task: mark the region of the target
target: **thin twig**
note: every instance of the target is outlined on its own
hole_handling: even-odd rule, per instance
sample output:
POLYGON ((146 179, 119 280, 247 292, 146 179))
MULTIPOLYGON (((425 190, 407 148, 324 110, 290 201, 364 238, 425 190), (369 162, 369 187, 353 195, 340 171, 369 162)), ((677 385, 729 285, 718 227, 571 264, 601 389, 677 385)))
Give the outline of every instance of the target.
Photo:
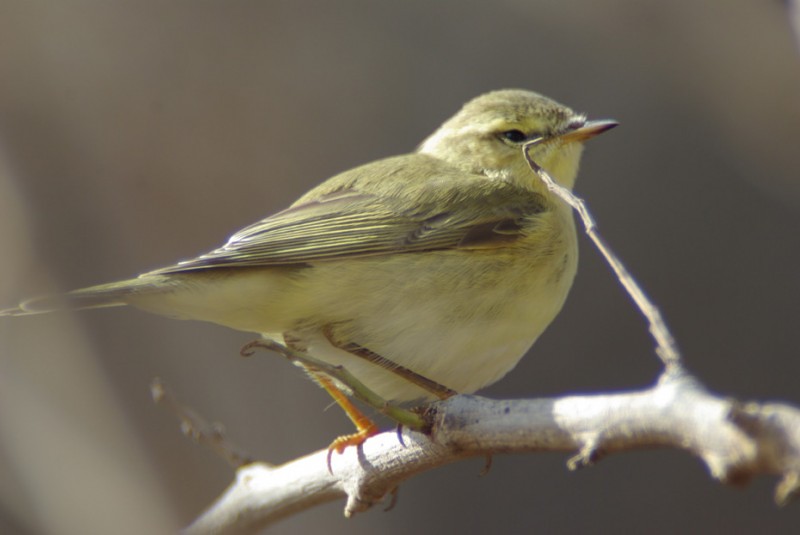
POLYGON ((656 343, 656 352, 662 361, 668 374, 682 371, 681 356, 674 338, 670 332, 659 310, 649 298, 599 234, 597 230, 597 226, 584 201, 576 196, 569 190, 556 183, 550 175, 530 157, 529 149, 542 142, 544 138, 538 138, 523 144, 523 154, 530 167, 540 178, 551 192, 558 196, 578 213, 584 225, 587 234, 615 273, 623 286, 647 320, 649 324, 649 330, 656 343))
POLYGON ((165 406, 180 419, 182 433, 194 441, 207 446, 221 457, 234 468, 239 468, 252 462, 252 458, 243 454, 231 443, 224 437, 224 429, 220 424, 208 422, 191 409, 177 400, 174 394, 168 390, 162 380, 157 377, 151 381, 151 394, 155 403, 165 406))

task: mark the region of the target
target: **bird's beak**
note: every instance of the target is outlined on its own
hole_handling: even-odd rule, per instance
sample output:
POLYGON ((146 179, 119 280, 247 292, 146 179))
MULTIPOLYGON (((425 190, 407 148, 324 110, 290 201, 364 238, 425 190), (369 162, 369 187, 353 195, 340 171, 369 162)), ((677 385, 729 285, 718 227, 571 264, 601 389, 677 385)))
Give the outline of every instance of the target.
POLYGON ((584 125, 572 130, 566 132, 558 137, 559 141, 566 142, 583 142, 600 134, 617 126, 619 123, 613 120, 597 120, 584 123, 584 125))

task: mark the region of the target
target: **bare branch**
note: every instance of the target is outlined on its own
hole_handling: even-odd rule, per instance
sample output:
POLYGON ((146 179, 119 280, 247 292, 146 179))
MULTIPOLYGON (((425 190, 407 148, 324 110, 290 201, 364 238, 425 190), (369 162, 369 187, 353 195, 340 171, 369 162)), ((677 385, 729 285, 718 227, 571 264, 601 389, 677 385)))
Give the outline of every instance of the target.
POLYGON ((384 500, 402 482, 418 473, 465 458, 512 452, 560 451, 577 453, 567 463, 570 469, 591 465, 612 452, 658 447, 682 449, 702 459, 713 478, 722 482, 740 484, 761 473, 781 476, 775 499, 782 504, 798 492, 800 477, 800 409, 784 404, 743 403, 713 395, 687 373, 666 373, 653 388, 631 392, 523 400, 499 401, 473 396, 458 396, 430 405, 431 436, 404 429, 403 433, 385 432, 367 440, 360 448, 349 448, 333 458, 333 471, 329 474, 326 463, 327 449, 273 468, 258 463, 240 468, 232 486, 185 532, 189 534, 222 533, 252 533, 282 518, 321 503, 346 496, 345 516, 350 516, 384 500))

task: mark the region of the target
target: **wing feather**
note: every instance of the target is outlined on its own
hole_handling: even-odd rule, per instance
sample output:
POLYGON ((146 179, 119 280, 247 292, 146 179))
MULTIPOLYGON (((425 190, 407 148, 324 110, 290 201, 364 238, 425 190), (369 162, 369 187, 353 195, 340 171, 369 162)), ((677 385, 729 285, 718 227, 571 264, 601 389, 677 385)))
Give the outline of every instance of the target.
POLYGON ((417 204, 409 211, 408 201, 395 197, 383 197, 355 190, 346 191, 338 190, 333 193, 306 200, 237 232, 223 247, 198 257, 147 274, 177 273, 211 268, 292 265, 328 261, 347 257, 407 253, 458 248, 482 248, 506 246, 523 235, 531 219, 546 209, 544 197, 531 192, 505 191, 499 200, 479 195, 467 196, 459 202, 417 204), (442 205, 448 206, 447 212, 437 208, 442 205))

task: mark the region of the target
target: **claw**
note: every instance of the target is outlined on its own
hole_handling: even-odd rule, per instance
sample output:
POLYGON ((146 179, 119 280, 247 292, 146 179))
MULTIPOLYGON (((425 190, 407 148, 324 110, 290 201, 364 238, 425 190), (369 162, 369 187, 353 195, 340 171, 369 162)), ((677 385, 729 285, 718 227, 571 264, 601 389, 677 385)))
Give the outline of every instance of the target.
MULTIPOLYGON (((332 442, 328 448, 327 459, 328 472, 332 474, 332 455, 334 451, 339 454, 343 453, 346 447, 351 446, 360 447, 368 438, 377 434, 378 430, 377 426, 371 421, 367 419, 365 427, 360 427, 357 432, 339 437, 332 442)), ((364 424, 363 420, 361 423, 364 424)))

